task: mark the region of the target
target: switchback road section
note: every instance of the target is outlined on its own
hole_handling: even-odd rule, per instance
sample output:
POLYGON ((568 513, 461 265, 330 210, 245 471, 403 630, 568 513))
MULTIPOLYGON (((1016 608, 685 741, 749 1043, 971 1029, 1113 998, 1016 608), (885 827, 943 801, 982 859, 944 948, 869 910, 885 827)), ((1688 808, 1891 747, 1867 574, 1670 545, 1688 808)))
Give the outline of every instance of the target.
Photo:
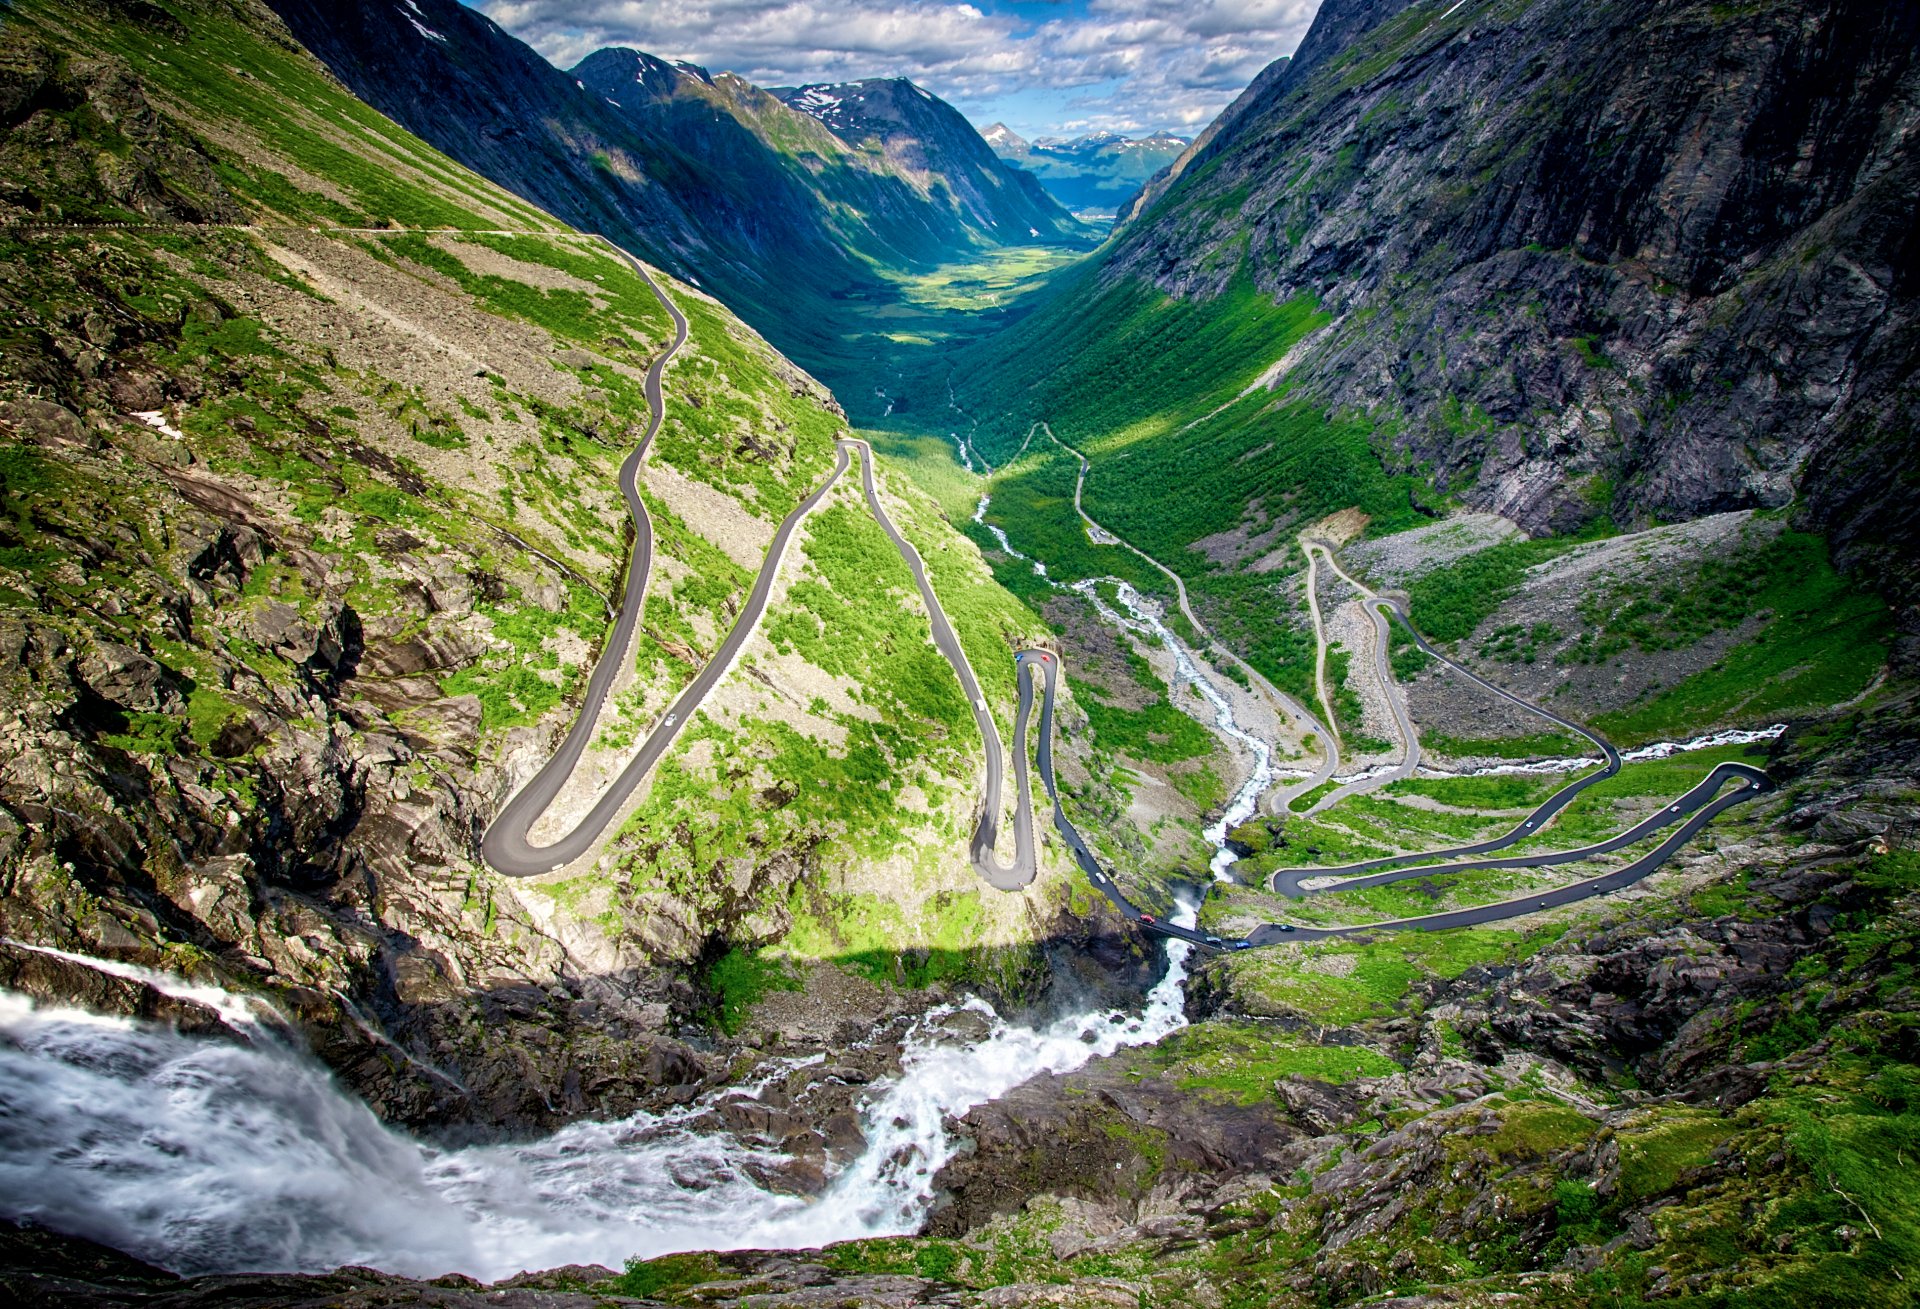
MULTIPOLYGON (((1091 884, 1143 929, 1221 951, 1387 931, 1434 930, 1484 925, 1618 891, 1639 881, 1665 863, 1724 811, 1773 790, 1774 784, 1762 770, 1740 763, 1721 763, 1704 780, 1667 807, 1610 840, 1574 850, 1399 871, 1345 881, 1322 890, 1343 889, 1482 868, 1543 866, 1588 860, 1637 843, 1677 822, 1678 828, 1659 845, 1627 865, 1595 877, 1501 902, 1419 917, 1340 927, 1312 928, 1277 922, 1259 925, 1244 938, 1229 939, 1159 920, 1126 898, 1065 815, 1058 796, 1051 752, 1053 704, 1060 659, 1052 651, 1024 650, 1015 655, 1020 671, 1021 715, 1016 749, 1024 754, 1027 713, 1036 668, 1044 677, 1037 757, 1041 779, 1053 805, 1053 824, 1091 884)), ((1508 836, 1470 847, 1389 857, 1341 869, 1286 870, 1298 895, 1298 881, 1345 872, 1360 872, 1454 854, 1482 852, 1512 844, 1532 831, 1582 790, 1619 769, 1619 756, 1606 741, 1555 715, 1545 715, 1598 743, 1607 754, 1608 766, 1564 789, 1508 836)))

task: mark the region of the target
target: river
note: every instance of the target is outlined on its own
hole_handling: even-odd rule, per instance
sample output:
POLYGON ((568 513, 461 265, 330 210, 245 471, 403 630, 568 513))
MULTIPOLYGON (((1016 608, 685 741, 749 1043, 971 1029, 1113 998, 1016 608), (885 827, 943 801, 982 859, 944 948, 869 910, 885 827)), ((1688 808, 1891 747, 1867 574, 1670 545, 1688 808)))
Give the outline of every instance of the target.
MULTIPOLYGON (((978 998, 963 1003, 989 1020, 988 1035, 972 1045, 956 1044, 937 1025, 953 1006, 929 1012, 906 1041, 901 1076, 875 1087, 862 1112, 867 1145, 813 1201, 770 1192, 751 1180, 747 1165, 778 1160, 776 1153, 688 1126, 715 1099, 744 1093, 736 1087, 672 1112, 575 1123, 537 1141, 443 1149, 391 1129, 260 1014, 261 1002, 159 975, 159 984, 232 1017, 250 1037, 244 1044, 0 995, 0 1213, 102 1242, 179 1272, 320 1271, 355 1264, 423 1278, 457 1271, 486 1281, 572 1263, 607 1264, 690 1249, 794 1248, 917 1231, 934 1197, 934 1177, 959 1146, 953 1119, 1041 1073, 1070 1071, 1124 1047, 1155 1042, 1182 1026, 1187 944, 1168 941, 1169 968, 1137 1013, 1116 1009, 1079 1012, 1038 1027, 1007 1021, 978 998)), ((124 975, 126 966, 69 956, 124 975)), ((1193 922, 1192 905, 1176 921, 1193 922)))

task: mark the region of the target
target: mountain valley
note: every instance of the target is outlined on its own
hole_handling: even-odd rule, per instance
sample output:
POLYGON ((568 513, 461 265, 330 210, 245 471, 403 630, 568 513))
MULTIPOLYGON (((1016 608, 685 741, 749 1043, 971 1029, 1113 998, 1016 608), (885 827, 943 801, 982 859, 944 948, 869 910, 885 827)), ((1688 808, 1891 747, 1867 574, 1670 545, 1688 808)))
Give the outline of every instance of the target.
POLYGON ((1908 1305, 1920 1280, 1914 961, 1920 870, 1920 702, 1916 697, 1914 113, 1920 6, 1832 1, 1323 0, 1310 28, 1196 137, 1021 141, 898 76, 774 85, 613 44, 558 68, 508 30, 513 8, 428 0, 16 0, 0 8, 0 681, 1 1283, 21 1305, 1689 1306, 1908 1305))
POLYGON ((1059 202, 1081 217, 1112 219, 1152 178, 1169 168, 1192 142, 1168 132, 1158 132, 1138 139, 1111 132, 1098 132, 1070 139, 1040 137, 1029 143, 1000 124, 994 124, 981 134, 998 155, 1038 177, 1059 202))

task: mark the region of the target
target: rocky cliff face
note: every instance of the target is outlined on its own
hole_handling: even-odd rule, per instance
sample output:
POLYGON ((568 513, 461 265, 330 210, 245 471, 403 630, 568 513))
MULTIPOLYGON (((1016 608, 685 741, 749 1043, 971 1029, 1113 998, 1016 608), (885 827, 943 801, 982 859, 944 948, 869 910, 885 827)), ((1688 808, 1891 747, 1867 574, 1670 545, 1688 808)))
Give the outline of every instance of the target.
POLYGON ((1137 280, 1200 303, 1244 277, 1273 296, 1315 295, 1334 322, 1284 370, 1292 394, 1372 417, 1388 461, 1538 531, 1570 528, 1601 512, 1623 523, 1798 501, 1852 557, 1885 561, 1915 545, 1912 517, 1866 468, 1911 463, 1915 331, 1911 212, 1919 183, 1912 141, 1917 11, 1908 4, 1487 4, 1327 5, 1293 70, 1244 104, 1150 213, 1130 225, 1105 264, 1108 286, 1137 280))
POLYGON ((64 1290, 86 1304, 308 1303, 374 1304, 413 1294, 430 1303, 572 1305, 582 1293, 680 1305, 920 1304, 992 1309, 1029 1305, 1395 1306, 1680 1304, 1705 1306, 1902 1305, 1919 1264, 1905 1155, 1920 1128, 1913 1078, 1915 896, 1920 885, 1920 771, 1911 694, 1801 730, 1768 761, 1784 791, 1721 842, 1581 918, 1456 936, 1366 938, 1229 955, 1204 965, 1191 992, 1192 1025, 1164 1041, 1031 1082, 963 1119, 966 1145, 937 1179, 943 1195, 921 1236, 852 1242, 816 1252, 673 1255, 615 1274, 577 1267, 488 1289, 451 1279, 425 1285, 349 1269, 326 1278, 176 1279, 97 1248, 28 1230, 0 1233, 0 1276, 29 1296, 64 1290))

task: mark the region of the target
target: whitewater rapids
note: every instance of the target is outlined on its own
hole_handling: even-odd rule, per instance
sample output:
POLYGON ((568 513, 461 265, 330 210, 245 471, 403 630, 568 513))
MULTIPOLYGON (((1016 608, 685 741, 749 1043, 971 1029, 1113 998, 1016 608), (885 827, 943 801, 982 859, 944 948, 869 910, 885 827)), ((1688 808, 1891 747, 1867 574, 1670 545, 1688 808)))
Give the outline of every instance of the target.
POLYGON ((1072 588, 1089 599, 1102 617, 1114 625, 1154 638, 1172 654, 1178 676, 1208 703, 1213 712, 1215 730, 1246 748, 1253 760, 1249 775, 1217 819, 1201 833, 1214 850, 1209 866, 1216 880, 1229 880, 1228 870, 1239 856, 1226 843, 1226 834, 1255 815, 1260 795, 1276 780, 1271 744, 1240 727, 1230 703, 1208 678, 1166 625, 1156 607, 1127 582, 1116 579, 1097 579, 1075 583, 1072 588), (1096 588, 1099 580, 1113 581, 1117 598, 1131 616, 1121 616, 1104 603, 1096 588))
POLYGON ((1138 1014, 1109 1010, 1072 1015, 1038 1028, 1008 1022, 977 998, 963 1004, 990 1020, 990 1034, 970 1047, 941 1039, 936 1024, 952 1007, 931 1012, 908 1037, 901 1076, 880 1088, 862 1111, 868 1146, 812 1201, 771 1193, 753 1182, 745 1166, 782 1156, 688 1126, 703 1105, 609 1122, 581 1122, 529 1143, 439 1149, 388 1128, 311 1058, 257 1028, 249 1045, 191 1036, 131 1020, 43 1006, 0 991, 0 1214, 105 1243, 181 1273, 324 1271, 355 1264, 419 1278, 460 1272, 485 1281, 567 1264, 621 1265, 627 1259, 695 1249, 796 1248, 917 1231, 933 1198, 933 1178, 957 1148, 952 1119, 1040 1074, 1066 1072, 1127 1046, 1153 1043, 1181 1027, 1188 944, 1169 940, 1169 968, 1138 1014))

